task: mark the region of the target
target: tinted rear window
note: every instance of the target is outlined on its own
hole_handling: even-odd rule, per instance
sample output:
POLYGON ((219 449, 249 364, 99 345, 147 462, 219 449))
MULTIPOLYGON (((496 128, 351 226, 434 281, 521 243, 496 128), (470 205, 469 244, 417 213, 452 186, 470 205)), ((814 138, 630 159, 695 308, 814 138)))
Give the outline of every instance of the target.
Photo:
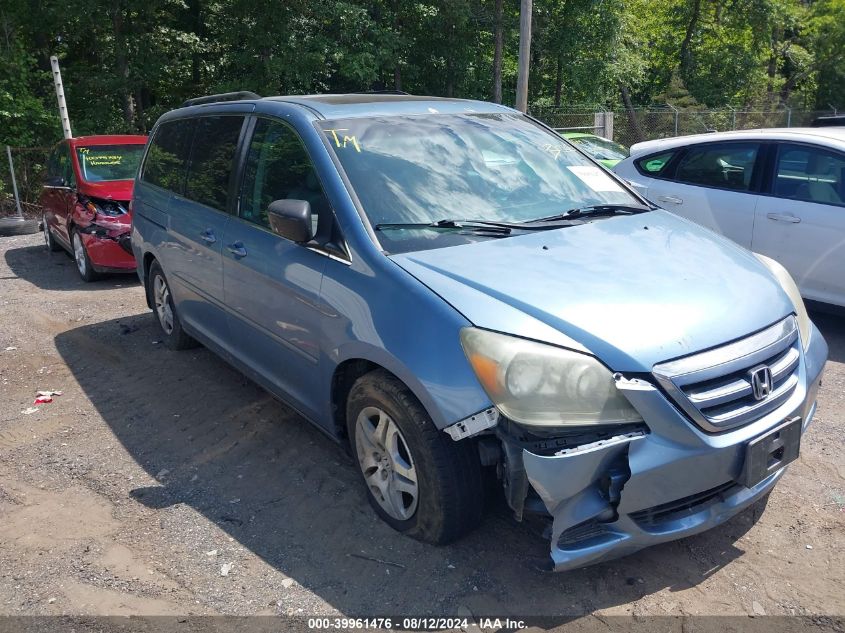
POLYGON ((185 173, 195 124, 195 120, 178 120, 165 123, 159 126, 150 145, 144 165, 142 176, 142 180, 180 194, 183 192, 185 173))
POLYGON ((210 116, 198 119, 197 126, 186 183, 185 196, 204 205, 220 210, 226 211, 230 180, 232 176, 234 159, 241 128, 244 120, 244 116, 210 116))

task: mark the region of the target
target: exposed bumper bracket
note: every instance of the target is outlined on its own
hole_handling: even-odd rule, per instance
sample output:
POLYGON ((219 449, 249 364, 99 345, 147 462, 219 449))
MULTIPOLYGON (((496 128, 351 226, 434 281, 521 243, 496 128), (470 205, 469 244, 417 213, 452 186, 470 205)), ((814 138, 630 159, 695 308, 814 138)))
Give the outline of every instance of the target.
POLYGON ((455 442, 475 435, 481 432, 497 425, 500 415, 498 410, 494 407, 487 409, 445 428, 444 431, 448 433, 455 442))

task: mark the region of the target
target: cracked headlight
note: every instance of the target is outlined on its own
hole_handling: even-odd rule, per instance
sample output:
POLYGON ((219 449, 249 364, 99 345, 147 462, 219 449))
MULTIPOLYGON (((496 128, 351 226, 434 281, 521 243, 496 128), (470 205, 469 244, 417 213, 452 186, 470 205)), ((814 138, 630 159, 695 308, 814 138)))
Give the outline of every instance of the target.
POLYGON ((793 303, 798 322, 798 326, 803 348, 806 350, 809 345, 812 324, 807 311, 799 289, 789 272, 778 262, 766 256, 757 253, 753 253, 771 272, 780 284, 793 303))
POLYGON ((619 424, 643 421, 641 417, 616 387, 612 373, 594 357, 573 351, 484 330, 469 327, 461 330, 461 342, 468 359, 484 389, 502 414, 515 422, 536 427, 548 427, 619 424))

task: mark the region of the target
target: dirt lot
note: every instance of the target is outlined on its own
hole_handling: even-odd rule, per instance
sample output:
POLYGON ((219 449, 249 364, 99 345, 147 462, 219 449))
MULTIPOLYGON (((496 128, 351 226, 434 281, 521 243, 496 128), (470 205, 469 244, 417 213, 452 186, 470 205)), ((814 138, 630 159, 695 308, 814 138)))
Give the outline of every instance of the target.
POLYGON ((802 454, 772 494, 767 507, 755 507, 710 533, 646 550, 625 559, 574 572, 553 575, 536 570, 535 562, 546 555, 546 543, 498 506, 491 507, 481 528, 453 546, 434 548, 399 536, 374 517, 346 452, 205 349, 176 353, 164 349, 135 278, 119 275, 91 285, 82 284, 65 254, 45 252, 40 234, 0 241, 0 614, 347 614, 456 614, 549 615, 564 621, 587 614, 843 615, 845 607, 845 318, 813 315, 832 347, 817 416, 802 445, 802 454), (27 416, 37 390, 62 390, 63 394, 27 416))

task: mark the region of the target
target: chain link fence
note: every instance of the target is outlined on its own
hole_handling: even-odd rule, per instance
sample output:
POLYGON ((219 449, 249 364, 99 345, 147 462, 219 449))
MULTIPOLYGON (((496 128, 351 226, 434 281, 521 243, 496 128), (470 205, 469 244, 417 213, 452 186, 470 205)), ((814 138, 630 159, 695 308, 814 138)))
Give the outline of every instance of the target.
POLYGON ((17 215, 17 206, 14 196, 14 188, 11 175, 13 169, 22 213, 26 217, 31 219, 40 218, 41 212, 38 200, 43 182, 48 157, 51 147, 37 147, 31 148, 11 147, 7 153, 6 148, 2 147, 0 153, 0 162, 3 166, 0 170, 0 217, 5 217, 17 215), (9 153, 11 157, 11 166, 9 162, 9 153))
POLYGON ((667 106, 611 111, 589 106, 531 107, 531 115, 560 131, 585 132, 599 135, 627 146, 643 141, 669 137, 723 131, 764 128, 809 126, 816 117, 836 114, 836 111, 816 111, 794 110, 785 108, 770 110, 740 110, 731 108, 716 110, 683 110, 667 106))

